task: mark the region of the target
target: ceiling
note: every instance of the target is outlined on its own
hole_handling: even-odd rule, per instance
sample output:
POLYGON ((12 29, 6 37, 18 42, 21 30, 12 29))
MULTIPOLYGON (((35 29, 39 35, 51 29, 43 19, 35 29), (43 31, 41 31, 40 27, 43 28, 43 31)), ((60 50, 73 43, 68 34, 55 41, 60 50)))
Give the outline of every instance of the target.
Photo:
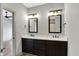
POLYGON ((24 6, 28 8, 35 7, 40 5, 47 4, 45 3, 23 3, 24 6))

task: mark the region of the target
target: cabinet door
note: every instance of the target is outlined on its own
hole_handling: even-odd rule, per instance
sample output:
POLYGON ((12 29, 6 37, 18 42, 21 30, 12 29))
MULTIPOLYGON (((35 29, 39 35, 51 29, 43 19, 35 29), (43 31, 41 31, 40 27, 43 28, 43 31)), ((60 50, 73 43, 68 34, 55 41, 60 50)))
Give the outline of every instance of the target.
POLYGON ((67 42, 61 41, 57 41, 56 45, 55 49, 56 47, 55 51, 56 49, 56 55, 59 56, 67 56, 67 42))
POLYGON ((22 39, 22 51, 28 53, 32 53, 33 55, 33 40, 31 39, 22 39))
POLYGON ((55 49, 55 45, 56 43, 55 42, 47 41, 46 48, 46 55, 49 56, 55 56, 55 52, 56 54, 55 49))
POLYGON ((51 56, 66 56, 67 54, 67 49, 66 42, 54 41, 47 41, 47 50, 45 51, 47 51, 46 55, 51 56))
POLYGON ((41 56, 45 56, 45 41, 41 40, 34 40, 34 54, 41 56))

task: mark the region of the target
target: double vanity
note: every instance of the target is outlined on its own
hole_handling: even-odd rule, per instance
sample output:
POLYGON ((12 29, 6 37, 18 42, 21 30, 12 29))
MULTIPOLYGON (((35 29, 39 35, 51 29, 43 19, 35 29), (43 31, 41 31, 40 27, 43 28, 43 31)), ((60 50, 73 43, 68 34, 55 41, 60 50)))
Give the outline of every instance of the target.
MULTIPOLYGON (((39 56, 67 56, 67 51, 68 53, 67 48, 68 50, 67 46, 68 48, 68 42, 66 37, 62 37, 59 35, 65 36, 61 34, 65 34, 63 33, 64 29, 63 29, 65 25, 64 25, 62 21, 63 20, 62 16, 63 18, 63 13, 62 15, 63 10, 61 9, 55 9, 57 10, 53 10, 49 11, 50 16, 49 14, 48 19, 48 24, 47 28, 43 28, 41 29, 46 30, 48 27, 48 33, 49 35, 49 33, 54 35, 55 36, 47 35, 48 36, 42 35, 43 34, 37 35, 35 33, 36 33, 40 33, 38 32, 40 31, 38 27, 40 27, 40 25, 38 21, 39 20, 41 20, 37 17, 35 16, 39 14, 35 13, 27 15, 29 16, 32 16, 32 19, 31 17, 29 18, 28 19, 28 33, 31 35, 26 35, 22 37, 22 52, 27 53, 33 54, 39 56), (32 35, 34 33, 35 34, 35 35, 36 36, 32 35)), ((44 22, 42 25, 45 24, 44 22)))
POLYGON ((55 38, 44 36, 26 36, 28 35, 22 37, 22 52, 33 54, 39 56, 67 56, 67 43, 68 45, 67 38, 66 37, 60 38, 55 38))

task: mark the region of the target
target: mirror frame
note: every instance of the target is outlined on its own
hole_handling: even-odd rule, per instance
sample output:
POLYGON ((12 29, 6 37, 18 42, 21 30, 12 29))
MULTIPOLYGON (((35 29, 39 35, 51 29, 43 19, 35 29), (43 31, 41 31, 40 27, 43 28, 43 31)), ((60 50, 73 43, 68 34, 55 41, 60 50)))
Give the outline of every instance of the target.
POLYGON ((38 33, 38 18, 29 18, 28 21, 28 32, 31 33, 38 33), (34 31, 30 31, 30 20, 32 19, 36 19, 36 32, 34 31))
MULTIPOLYGON (((57 15, 55 16, 60 16, 60 32, 50 32, 50 16, 48 16, 48 27, 49 33, 62 33, 62 15, 57 15)), ((51 16, 53 16, 52 14, 51 16)))

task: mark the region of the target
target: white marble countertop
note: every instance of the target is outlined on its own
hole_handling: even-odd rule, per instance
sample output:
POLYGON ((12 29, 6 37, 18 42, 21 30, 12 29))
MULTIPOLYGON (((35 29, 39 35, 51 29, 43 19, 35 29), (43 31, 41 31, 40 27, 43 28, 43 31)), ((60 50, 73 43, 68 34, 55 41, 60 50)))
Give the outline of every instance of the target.
POLYGON ((59 41, 67 41, 67 37, 65 36, 64 36, 60 38, 54 38, 51 36, 39 35, 35 36, 25 35, 21 37, 24 38, 28 38, 33 39, 46 40, 50 40, 54 41, 52 40, 59 41))

